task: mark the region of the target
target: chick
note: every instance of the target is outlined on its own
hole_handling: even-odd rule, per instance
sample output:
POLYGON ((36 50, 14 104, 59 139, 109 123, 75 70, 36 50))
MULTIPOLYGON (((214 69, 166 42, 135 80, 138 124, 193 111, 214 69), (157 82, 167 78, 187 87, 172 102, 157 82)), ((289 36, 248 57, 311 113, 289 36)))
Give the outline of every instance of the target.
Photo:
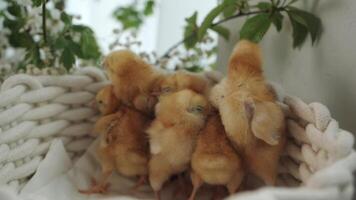
POLYGON ((274 185, 277 173, 277 167, 280 155, 285 143, 285 121, 283 113, 281 109, 276 103, 276 99, 275 95, 267 84, 263 76, 260 48, 254 43, 247 41, 241 41, 236 46, 230 58, 227 77, 212 89, 210 97, 214 103, 219 109, 224 127, 229 138, 241 155, 248 171, 260 178, 268 185, 274 185))
POLYGON ((163 76, 158 80, 157 80, 153 89, 153 94, 158 96, 170 93, 179 91, 185 89, 189 89, 197 93, 202 94, 206 94, 213 83, 212 82, 212 81, 203 74, 197 74, 191 73, 187 71, 180 70, 172 74, 170 74, 163 76))
POLYGON ((95 106, 100 112, 101 116, 95 124, 93 133, 96 134, 104 133, 109 126, 110 123, 114 120, 118 118, 118 115, 111 115, 114 113, 119 109, 121 104, 119 100, 116 97, 113 92, 113 85, 109 85, 104 87, 97 93, 95 100, 95 106))
MULTIPOLYGON (((133 176, 140 176, 139 185, 147 174, 148 155, 148 141, 144 131, 149 123, 150 119, 135 109, 122 105, 116 113, 111 114, 101 117, 97 122, 95 126, 95 131, 100 134, 100 142, 97 151, 102 170, 101 180, 97 182, 88 190, 78 190, 82 193, 90 194, 93 193, 105 193, 108 188, 108 179, 115 169, 121 175, 132 177, 133 176)), ((98 93, 98 99, 102 101, 99 105, 100 111, 109 111, 108 107, 113 107, 112 104, 116 104, 110 95, 101 95, 104 93, 98 93), (100 98, 102 97, 111 97, 109 98, 100 98)), ((113 94, 113 87, 105 87, 102 91, 113 94)))
POLYGON ((160 198, 159 192, 164 184, 172 175, 180 173, 188 169, 196 140, 199 130, 204 126, 206 116, 209 111, 209 105, 207 99, 200 95, 190 90, 185 89, 177 92, 162 96, 159 102, 156 106, 156 117, 150 126, 146 131, 148 133, 149 139, 151 158, 149 162, 149 181, 158 199, 160 198))
POLYGON ((97 108, 98 108, 102 116, 103 116, 114 113, 116 111, 117 111, 120 105, 120 102, 116 97, 113 92, 113 87, 112 85, 108 85, 104 87, 97 93, 97 94, 95 99, 97 108))
POLYGON ((152 113, 157 100, 155 96, 151 95, 151 91, 154 83, 161 75, 161 73, 148 64, 142 59, 132 52, 128 50, 118 50, 120 51, 115 51, 106 56, 104 60, 104 65, 107 70, 109 78, 112 82, 114 87, 114 92, 117 98, 125 104, 134 107, 140 111, 147 113, 152 113))
POLYGON ((205 126, 200 133, 197 140, 197 144, 192 157, 191 164, 192 170, 191 177, 193 185, 193 190, 189 199, 194 200, 197 190, 203 183, 203 182, 214 185, 225 185, 228 189, 229 193, 232 194, 238 189, 243 179, 244 173, 242 163, 239 156, 230 144, 229 140, 227 139, 225 131, 218 113, 213 113, 208 118, 205 126))

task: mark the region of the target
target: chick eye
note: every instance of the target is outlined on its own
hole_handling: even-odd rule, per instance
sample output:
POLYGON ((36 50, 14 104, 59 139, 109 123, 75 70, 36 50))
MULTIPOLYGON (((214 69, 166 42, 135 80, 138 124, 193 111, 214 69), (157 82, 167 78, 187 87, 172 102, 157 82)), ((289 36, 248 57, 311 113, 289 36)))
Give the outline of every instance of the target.
POLYGON ((161 93, 167 93, 172 91, 172 88, 170 87, 163 87, 161 91, 163 92, 161 93))
POLYGON ((195 113, 202 113, 204 111, 204 107, 199 105, 200 106, 194 106, 188 109, 188 112, 195 113))
POLYGON ((98 101, 99 104, 103 104, 103 101, 101 100, 98 101))

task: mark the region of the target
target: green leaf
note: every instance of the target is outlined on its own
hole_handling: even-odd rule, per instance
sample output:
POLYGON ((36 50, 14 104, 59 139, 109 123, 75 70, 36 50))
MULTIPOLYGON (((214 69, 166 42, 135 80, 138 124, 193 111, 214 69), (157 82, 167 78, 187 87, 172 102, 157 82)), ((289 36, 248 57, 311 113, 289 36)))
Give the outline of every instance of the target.
POLYGON ((239 6, 238 7, 238 2, 242 0, 224 0, 223 4, 227 4, 224 9, 223 12, 224 17, 226 18, 231 16, 238 10, 239 6))
POLYGON ((311 36, 312 41, 312 45, 313 44, 319 40, 321 36, 322 32, 322 23, 320 19, 311 13, 304 11, 294 7, 287 7, 289 8, 288 13, 297 21, 307 27, 308 30, 311 36))
POLYGON ((60 17, 63 22, 64 23, 66 24, 64 25, 71 25, 72 23, 72 19, 73 17, 64 12, 62 12, 60 17))
POLYGON ((187 70, 187 71, 194 72, 199 72, 203 71, 203 67, 201 66, 196 65, 189 67, 187 67, 183 68, 187 70))
POLYGON ((39 47, 36 45, 34 45, 26 49, 25 59, 27 63, 32 64, 33 64, 37 67, 41 67, 40 68, 43 66, 43 62, 41 61, 40 56, 39 47))
POLYGON ((16 4, 13 4, 7 8, 7 11, 12 15, 16 17, 21 17, 22 15, 22 11, 20 6, 16 4))
POLYGON ((209 12, 203 21, 198 31, 198 40, 202 40, 205 35, 207 31, 211 26, 214 19, 223 12, 224 8, 229 4, 224 4, 224 3, 217 6, 209 12))
POLYGON ((218 25, 219 26, 214 26, 210 28, 221 36, 226 40, 228 40, 230 35, 230 31, 226 28, 222 26, 218 25))
POLYGON ((89 28, 83 31, 82 32, 80 40, 81 51, 82 53, 82 57, 86 59, 97 59, 100 57, 100 53, 98 45, 93 33, 89 28))
POLYGON ((55 48, 60 49, 62 49, 66 47, 67 46, 67 42, 65 38, 63 36, 59 36, 54 42, 54 44, 53 44, 55 48))
POLYGON ((44 0, 32 0, 34 6, 38 7, 38 6, 42 5, 42 4, 44 0))
POLYGON ((280 32, 282 28, 283 16, 280 12, 275 12, 272 16, 272 22, 276 28, 277 31, 280 32))
POLYGON ((8 19, 10 18, 5 18, 4 22, 4 26, 8 27, 13 32, 19 32, 19 31, 26 23, 26 21, 24 19, 20 18, 18 18, 14 20, 8 19))
POLYGON ((60 62, 63 63, 64 67, 67 69, 73 68, 72 67, 75 62, 75 58, 74 55, 70 49, 69 48, 65 48, 62 53, 60 57, 60 62))
POLYGON ((257 7, 261 10, 270 10, 272 8, 272 4, 268 2, 261 2, 257 4, 257 7))
POLYGON ((154 6, 155 6, 155 2, 153 0, 150 0, 146 1, 144 8, 144 11, 143 12, 145 16, 148 16, 153 14, 154 6))
POLYGON ((85 59, 83 56, 83 55, 80 44, 76 43, 72 40, 68 40, 67 43, 68 48, 70 48, 73 53, 80 58, 84 58, 85 59))
POLYGON ((243 39, 247 39, 254 42, 258 43, 263 37, 268 30, 271 24, 271 20, 269 16, 269 14, 263 13, 250 18, 246 20, 246 21, 241 29, 240 34, 240 38, 243 39))
POLYGON ((186 19, 187 24, 184 29, 184 38, 186 38, 186 40, 184 42, 185 47, 188 49, 194 47, 194 45, 198 42, 197 29, 198 31, 197 20, 197 12, 194 12, 192 16, 186 19))
POLYGON ((130 29, 137 29, 143 24, 143 20, 140 12, 138 11, 137 10, 135 6, 131 5, 132 6, 124 7, 120 7, 114 11, 113 16, 122 24, 122 28, 125 30, 130 29))
POLYGON ((308 30, 305 24, 300 23, 299 18, 295 18, 295 16, 290 13, 288 13, 288 15, 290 19, 292 25, 293 31, 293 35, 292 33, 293 39, 293 47, 295 48, 299 47, 304 43, 306 39, 308 34, 308 30))
POLYGON ((10 44, 14 47, 20 47, 29 48, 33 46, 34 44, 34 42, 31 35, 29 33, 25 32, 12 32, 9 37, 9 40, 10 44))
POLYGON ((276 28, 278 32, 281 30, 282 26, 283 16, 280 12, 280 11, 273 10, 273 5, 271 3, 267 2, 261 2, 257 4, 257 7, 262 11, 268 11, 270 10, 272 12, 270 17, 272 21, 272 22, 276 28))

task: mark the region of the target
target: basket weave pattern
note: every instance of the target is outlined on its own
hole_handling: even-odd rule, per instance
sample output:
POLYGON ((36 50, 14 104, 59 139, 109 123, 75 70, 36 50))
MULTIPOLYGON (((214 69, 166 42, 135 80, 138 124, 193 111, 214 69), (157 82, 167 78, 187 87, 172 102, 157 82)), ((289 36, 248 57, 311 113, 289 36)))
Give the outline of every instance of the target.
MULTIPOLYGON (((98 91, 108 82, 103 72, 96 68, 88 67, 80 70, 71 75, 57 76, 40 76, 16 75, 9 78, 2 84, 0 94, 0 184, 11 184, 20 190, 30 177, 36 170, 48 150, 51 141, 55 138, 60 138, 73 159, 81 155, 93 140, 89 135, 98 114, 88 105, 93 99, 98 91)), ((354 138, 352 134, 339 128, 337 121, 332 118, 327 107, 319 103, 306 104, 299 98, 286 95, 279 92, 282 107, 287 115, 288 140, 285 152, 281 160, 279 170, 278 183, 282 188, 267 188, 253 192, 245 193, 230 197, 236 199, 351 199, 353 191, 352 173, 356 168, 356 156, 353 150, 354 138), (288 188, 284 186, 300 186, 297 188, 288 188)))
POLYGON ((81 155, 93 139, 89 136, 97 115, 96 111, 89 106, 96 94, 103 86, 107 84, 107 80, 103 72, 96 68, 89 67, 78 71, 71 75, 57 76, 32 76, 21 74, 10 77, 1 85, 0 97, 0 184, 9 184, 19 189, 36 170, 48 150, 52 140, 56 138, 61 138, 69 154, 74 159, 81 155))

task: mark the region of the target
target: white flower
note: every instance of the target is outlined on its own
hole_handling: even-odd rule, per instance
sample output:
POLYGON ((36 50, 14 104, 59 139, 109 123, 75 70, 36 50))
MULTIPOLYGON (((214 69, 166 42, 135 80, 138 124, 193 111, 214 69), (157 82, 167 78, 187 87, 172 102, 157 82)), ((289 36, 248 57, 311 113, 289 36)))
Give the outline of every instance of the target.
POLYGON ((41 60, 48 60, 53 58, 53 56, 50 50, 50 48, 46 47, 42 48, 40 50, 40 56, 41 60))
POLYGON ((8 47, 5 52, 4 59, 7 60, 8 63, 16 63, 16 64, 24 60, 26 52, 26 49, 24 48, 16 48, 8 47))
POLYGON ((21 6, 32 6, 32 0, 17 0, 17 4, 21 6))
POLYGON ((50 21, 49 26, 48 24, 49 29, 52 34, 57 34, 62 31, 65 25, 64 22, 63 22, 59 20, 53 20, 55 21, 50 21))
POLYGON ((55 9, 51 9, 50 12, 51 15, 54 20, 60 20, 61 12, 57 9, 53 8, 55 9))
POLYGON ((4 48, 2 47, 7 46, 9 45, 8 38, 8 34, 12 33, 11 32, 10 29, 6 28, 3 27, 3 23, 4 19, 2 18, 0 18, 0 31, 1 29, 0 34, 0 48, 4 48))
POLYGON ((41 32, 42 24, 42 18, 41 16, 42 12, 41 7, 38 7, 30 9, 28 13, 29 13, 26 24, 23 28, 23 30, 30 29, 30 34, 39 34, 37 33, 41 32))

